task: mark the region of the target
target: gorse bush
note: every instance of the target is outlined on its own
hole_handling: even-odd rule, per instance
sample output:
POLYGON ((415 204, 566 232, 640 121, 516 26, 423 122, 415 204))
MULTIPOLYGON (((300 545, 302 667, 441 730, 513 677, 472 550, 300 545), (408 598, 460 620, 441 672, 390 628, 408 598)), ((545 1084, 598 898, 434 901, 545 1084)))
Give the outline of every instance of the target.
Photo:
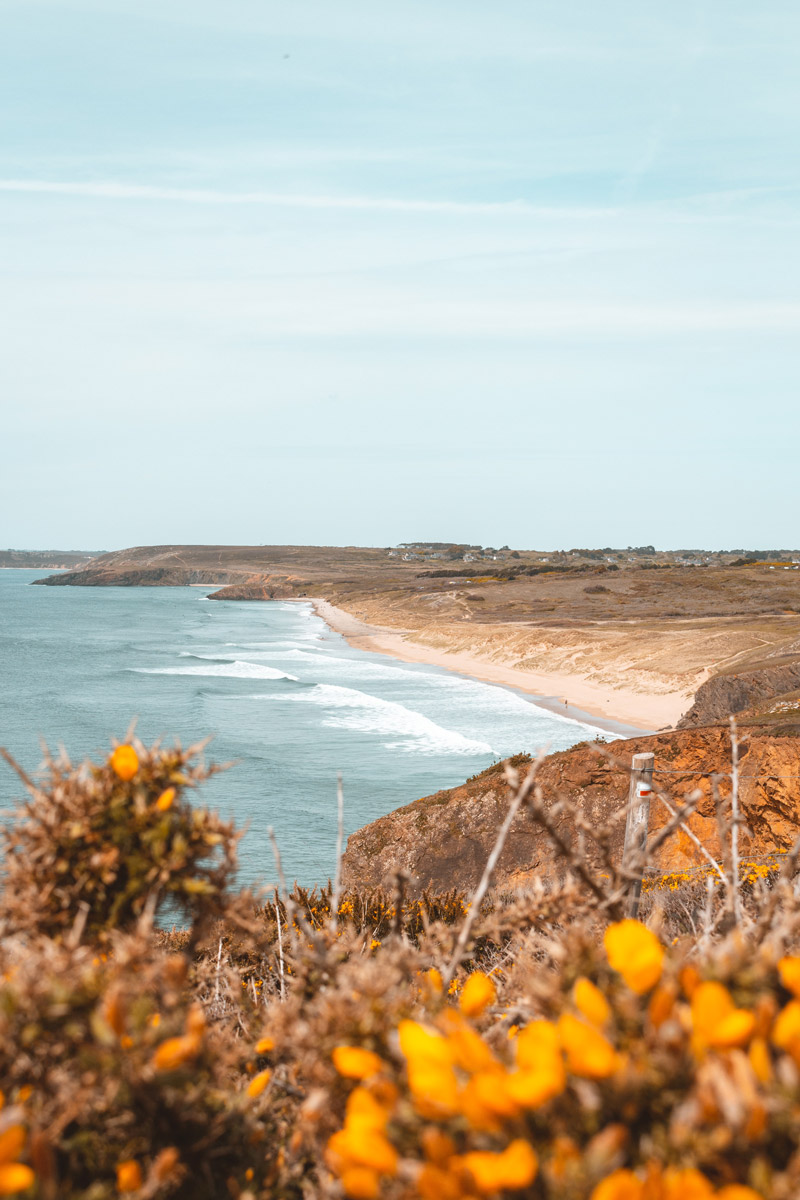
MULTIPOLYGON (((205 1200, 331 1197, 450 1200, 508 1197, 539 1200, 792 1200, 800 1194, 800 907, 795 892, 796 852, 740 887, 741 866, 720 867, 718 884, 676 914, 671 886, 649 888, 649 927, 624 915, 633 874, 608 861, 603 875, 591 876, 581 854, 581 832, 568 844, 562 820, 552 838, 565 869, 561 880, 514 896, 406 896, 408 882, 400 874, 382 893, 282 890, 266 902, 231 892, 236 833, 184 795, 208 774, 191 751, 119 745, 104 764, 49 763, 7 834, 0 957, 0 1193, 48 1200, 110 1200, 121 1195, 205 1200), (188 927, 169 934, 154 925, 163 902, 181 905, 188 927)), ((509 769, 520 817, 553 828, 553 806, 535 789, 535 763, 522 781, 509 769)))
POLYGON ((89 937, 131 928, 148 903, 155 910, 167 899, 188 920, 214 909, 214 901, 224 894, 236 869, 236 835, 232 827, 204 809, 191 807, 184 793, 206 780, 213 771, 196 760, 198 748, 146 749, 138 743, 117 745, 104 765, 88 763, 75 770, 69 762, 47 758, 45 778, 37 785, 22 774, 30 797, 17 813, 15 822, 3 831, 4 847, 3 893, 0 899, 0 919, 7 928, 31 928, 51 936, 63 935, 79 921, 89 937))

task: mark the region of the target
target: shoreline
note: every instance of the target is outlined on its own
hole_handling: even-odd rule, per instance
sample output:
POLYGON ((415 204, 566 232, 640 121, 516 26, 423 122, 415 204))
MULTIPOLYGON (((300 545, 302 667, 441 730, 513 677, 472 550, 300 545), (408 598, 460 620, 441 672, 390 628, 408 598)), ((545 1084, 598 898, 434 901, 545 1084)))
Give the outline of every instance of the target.
POLYGON ((318 616, 356 648, 393 657, 403 661, 420 663, 441 668, 477 681, 500 686, 522 693, 540 708, 569 720, 594 726, 623 738, 655 732, 657 726, 673 725, 667 703, 675 701, 672 696, 662 697, 630 692, 621 694, 618 690, 594 685, 576 675, 537 674, 461 653, 446 653, 409 640, 395 629, 368 624, 322 598, 305 596, 301 602, 310 603, 318 616), (624 695, 626 704, 620 703, 624 695))

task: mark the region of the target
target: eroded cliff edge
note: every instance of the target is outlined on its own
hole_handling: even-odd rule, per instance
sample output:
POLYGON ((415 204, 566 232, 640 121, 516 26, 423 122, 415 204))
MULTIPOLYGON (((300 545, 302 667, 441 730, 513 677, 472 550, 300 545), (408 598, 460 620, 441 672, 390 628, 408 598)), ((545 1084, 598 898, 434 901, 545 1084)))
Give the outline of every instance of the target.
MULTIPOLYGON (((472 890, 477 885, 510 799, 502 764, 495 765, 462 785, 419 800, 369 824, 349 837, 343 863, 344 886, 390 886, 398 868, 410 874, 416 888, 472 890)), ((712 854, 719 853, 715 803, 712 794, 711 773, 730 771, 730 735, 725 727, 710 727, 621 740, 603 747, 588 742, 547 757, 538 773, 545 799, 553 803, 562 797, 577 803, 585 823, 595 829, 626 808, 629 780, 627 769, 633 754, 653 750, 656 761, 656 785, 679 800, 697 787, 704 794, 697 810, 688 820, 689 827, 712 854)), ((743 731, 740 799, 746 824, 741 833, 742 854, 760 857, 788 849, 800 832, 800 737, 779 737, 755 727, 743 731)), ((555 868, 551 841, 522 813, 513 823, 494 878, 498 888, 520 888, 537 876, 549 878, 555 868)), ((663 848, 658 865, 665 872, 696 867, 704 860, 687 835, 679 834, 663 848)), ((656 798, 651 807, 651 832, 661 827, 668 815, 656 798)), ((621 853, 625 822, 619 820, 609 849, 616 860, 621 853)), ((567 816, 556 821, 563 834, 573 840, 577 832, 567 816)), ((587 859, 603 870, 591 840, 587 839, 587 859)), ((527 755, 511 760, 525 768, 527 755)))

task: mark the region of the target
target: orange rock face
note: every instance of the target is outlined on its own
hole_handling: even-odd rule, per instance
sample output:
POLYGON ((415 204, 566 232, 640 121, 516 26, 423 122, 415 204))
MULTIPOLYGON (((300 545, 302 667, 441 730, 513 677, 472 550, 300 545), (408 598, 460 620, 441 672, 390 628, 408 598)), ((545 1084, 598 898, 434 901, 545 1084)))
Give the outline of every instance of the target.
MULTIPOLYGON (((476 886, 510 799, 501 764, 456 788, 424 798, 364 827, 349 838, 343 866, 345 886, 389 885, 398 868, 407 871, 421 888, 470 890, 476 886)), ((703 797, 687 824, 713 856, 720 854, 712 776, 719 773, 718 789, 723 797, 730 796, 731 744, 727 727, 707 727, 632 738, 602 746, 587 743, 547 757, 538 775, 546 801, 554 803, 561 795, 575 802, 590 827, 595 828, 618 815, 610 850, 616 861, 621 856, 629 781, 627 770, 633 754, 652 750, 655 755, 654 787, 677 804, 698 787, 703 797)), ((742 855, 761 858, 790 848, 800 831, 800 738, 776 737, 755 728, 741 733, 739 797, 745 824, 739 836, 742 855)), ((512 826, 494 878, 498 887, 517 887, 537 876, 552 877, 558 868, 549 838, 522 812, 512 826)), ((657 865, 663 873, 698 866, 705 861, 689 837, 680 832, 662 847, 657 865)), ((655 833, 670 817, 655 794, 651 804, 650 830, 655 833)), ((572 819, 565 815, 558 823, 561 833, 573 842, 577 834, 572 819)), ((602 870, 598 852, 587 837, 586 857, 602 870)), ((527 760, 519 757, 521 771, 527 760)))

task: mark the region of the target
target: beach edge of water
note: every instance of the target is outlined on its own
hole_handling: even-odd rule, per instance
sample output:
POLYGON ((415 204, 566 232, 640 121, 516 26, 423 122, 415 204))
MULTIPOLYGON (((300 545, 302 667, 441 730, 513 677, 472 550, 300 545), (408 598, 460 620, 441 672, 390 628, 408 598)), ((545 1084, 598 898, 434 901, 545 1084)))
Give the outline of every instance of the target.
POLYGON ((672 708, 657 702, 674 701, 674 696, 661 697, 597 687, 577 675, 539 674, 490 662, 477 656, 443 652, 409 639, 394 629, 369 624, 320 597, 306 596, 297 602, 310 604, 316 614, 334 631, 342 635, 349 644, 359 649, 382 654, 404 661, 438 667, 482 683, 502 686, 524 694, 539 708, 580 724, 586 724, 623 738, 655 732, 657 727, 673 724, 672 708))

